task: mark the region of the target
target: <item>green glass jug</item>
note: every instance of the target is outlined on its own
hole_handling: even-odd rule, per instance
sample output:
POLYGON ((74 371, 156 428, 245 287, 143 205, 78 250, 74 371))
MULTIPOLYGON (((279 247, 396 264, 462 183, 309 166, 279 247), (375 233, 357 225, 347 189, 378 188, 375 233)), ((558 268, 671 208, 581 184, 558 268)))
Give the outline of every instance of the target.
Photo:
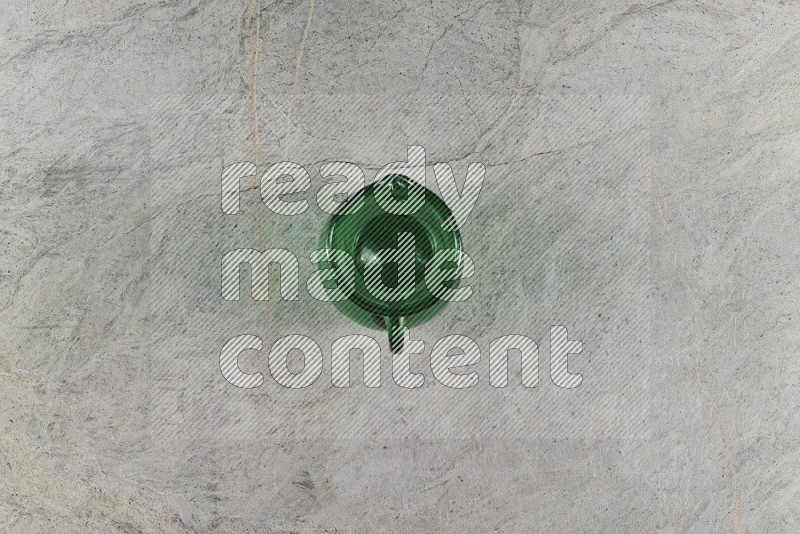
MULTIPOLYGON (((403 175, 393 174, 364 188, 344 202, 328 222, 321 237, 321 249, 328 251, 335 249, 346 252, 353 261, 353 290, 348 300, 334 300, 334 305, 347 316, 364 326, 387 331, 391 350, 396 353, 403 350, 403 340, 406 329, 428 321, 441 311, 448 302, 431 293, 425 280, 426 266, 438 251, 449 249, 458 252, 457 257, 461 257, 462 243, 458 229, 446 230, 445 222, 452 216, 450 209, 435 193, 403 175), (413 285, 400 295, 392 295, 391 288, 398 288, 402 281, 408 282, 411 269, 403 270, 394 264, 381 264, 382 252, 402 248, 401 238, 408 241, 408 235, 413 236, 413 285), (376 276, 380 276, 387 293, 375 295, 376 276), (387 203, 410 206, 410 209, 386 209, 387 203)), ((330 257, 335 280, 337 276, 337 263, 330 257)), ((452 280, 449 287, 456 288, 459 281, 452 280)))

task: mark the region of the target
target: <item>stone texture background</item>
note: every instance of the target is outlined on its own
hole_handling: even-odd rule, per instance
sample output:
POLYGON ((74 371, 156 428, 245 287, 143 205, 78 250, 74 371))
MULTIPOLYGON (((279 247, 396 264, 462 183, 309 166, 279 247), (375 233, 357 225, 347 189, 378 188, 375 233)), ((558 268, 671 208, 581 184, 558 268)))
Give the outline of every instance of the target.
MULTIPOLYGON (((0 151, 0 530, 15 532, 376 532, 560 532, 794 532, 800 528, 799 344, 800 222, 800 5, 786 1, 547 2, 93 1, 10 1, 0 4, 0 151), (414 361, 427 380, 421 390, 405 391, 391 383, 384 339, 384 387, 331 389, 328 372, 310 389, 288 393, 269 380, 259 390, 238 390, 225 382, 218 370, 219 349, 234 334, 258 334, 267 346, 289 332, 313 336, 328 357, 333 338, 363 331, 302 290, 299 302, 221 302, 218 283, 220 255, 234 247, 285 246, 305 262, 327 217, 313 203, 320 163, 341 159, 356 162, 370 175, 386 163, 404 158, 407 144, 425 145, 428 163, 450 162, 459 178, 472 160, 487 164, 486 184, 463 236, 477 267, 474 298, 412 332, 430 348, 444 334, 470 334, 484 351, 479 387, 453 392, 434 382, 424 357, 414 361), (312 175, 309 212, 295 218, 277 218, 259 204, 257 179, 245 182, 240 216, 221 215, 218 182, 224 164, 249 159, 264 167, 283 158, 304 164, 312 175), (490 340, 510 332, 528 335, 540 343, 542 364, 539 388, 490 389, 485 361, 490 340), (561 391, 547 379, 548 325, 564 324, 585 349, 569 361, 585 378, 578 390, 561 391)), ((242 365, 266 372, 266 354, 250 353, 242 365)))

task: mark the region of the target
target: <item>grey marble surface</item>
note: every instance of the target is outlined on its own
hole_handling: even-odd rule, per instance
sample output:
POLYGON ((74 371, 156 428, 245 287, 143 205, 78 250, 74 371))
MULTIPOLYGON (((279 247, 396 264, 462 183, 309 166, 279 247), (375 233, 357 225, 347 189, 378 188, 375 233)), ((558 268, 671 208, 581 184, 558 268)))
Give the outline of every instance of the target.
MULTIPOLYGON (((0 528, 12 532, 654 532, 797 532, 800 528, 800 386, 797 354, 800 350, 800 4, 789 1, 430 2, 11 0, 0 4, 0 528), (314 203, 323 162, 354 161, 371 177, 387 162, 402 160, 410 143, 425 146, 428 165, 449 161, 460 183, 471 161, 486 165, 486 183, 462 235, 476 266, 473 297, 412 332, 427 348, 413 365, 426 376, 423 388, 406 390, 392 383, 388 347, 382 333, 363 329, 308 295, 303 283, 313 267, 307 261, 327 217, 314 203), (269 379, 258 389, 240 390, 226 383, 218 367, 222 344, 238 334, 257 334, 267 348, 281 336, 301 333, 316 340, 328 361, 318 384, 289 392, 269 379), (227 250, 238 248, 288 248, 302 261, 299 301, 224 302, 219 295, 220 259, 227 250), (260 203, 257 177, 243 181, 240 215, 222 214, 219 179, 225 164, 252 160, 260 171, 282 159, 303 164, 311 174, 310 208, 298 217, 278 217, 260 203), (383 344, 382 388, 331 388, 329 359, 332 340, 351 333, 372 334, 383 344), (511 333, 533 337, 542 349, 539 388, 489 386, 486 359, 490 341, 511 333), (427 358, 435 341, 451 333, 471 336, 482 350, 478 387, 455 391, 435 382, 427 358), (548 379, 549 325, 564 324, 585 349, 569 361, 584 382, 575 390, 559 389, 548 379)), ((267 371, 267 350, 241 356, 247 371, 267 371)))

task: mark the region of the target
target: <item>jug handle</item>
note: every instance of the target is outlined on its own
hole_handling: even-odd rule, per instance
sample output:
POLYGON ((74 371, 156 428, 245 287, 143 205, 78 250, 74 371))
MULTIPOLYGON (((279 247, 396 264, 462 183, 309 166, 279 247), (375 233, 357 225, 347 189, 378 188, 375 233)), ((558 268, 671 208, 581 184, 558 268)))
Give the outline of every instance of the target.
POLYGON ((402 352, 404 345, 405 334, 407 330, 405 317, 385 317, 384 320, 386 329, 388 333, 390 349, 394 353, 398 353, 402 352))

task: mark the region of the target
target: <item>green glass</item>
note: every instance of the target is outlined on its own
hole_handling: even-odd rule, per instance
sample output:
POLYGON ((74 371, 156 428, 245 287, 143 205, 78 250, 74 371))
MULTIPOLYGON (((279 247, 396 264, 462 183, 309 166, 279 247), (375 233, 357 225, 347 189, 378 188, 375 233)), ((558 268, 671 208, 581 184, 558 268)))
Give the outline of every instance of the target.
MULTIPOLYGON (((444 223, 451 215, 450 209, 436 194, 405 176, 394 174, 383 179, 391 181, 390 188, 392 197, 400 202, 415 193, 422 196, 424 202, 415 213, 406 215, 388 213, 377 203, 376 190, 384 181, 366 187, 346 201, 329 220, 322 234, 320 248, 341 250, 353 257, 355 269, 354 291, 349 299, 334 302, 337 309, 360 324, 368 327, 387 331, 392 352, 402 351, 404 330, 428 321, 440 312, 447 302, 438 298, 429 291, 425 281, 425 269, 428 262, 438 251, 446 249, 462 251, 462 242, 459 230, 449 231, 444 229, 444 223), (414 264, 415 284, 413 293, 403 300, 393 302, 380 300, 368 290, 364 280, 365 267, 378 260, 376 251, 397 248, 399 233, 413 233, 415 246, 414 264), (353 213, 346 213, 362 202, 363 206, 353 213)), ((397 286, 398 271, 387 266, 381 272, 383 283, 389 288, 397 286)), ((446 287, 457 288, 457 281, 451 283, 446 287)), ((332 265, 336 279, 336 265, 332 265)))

